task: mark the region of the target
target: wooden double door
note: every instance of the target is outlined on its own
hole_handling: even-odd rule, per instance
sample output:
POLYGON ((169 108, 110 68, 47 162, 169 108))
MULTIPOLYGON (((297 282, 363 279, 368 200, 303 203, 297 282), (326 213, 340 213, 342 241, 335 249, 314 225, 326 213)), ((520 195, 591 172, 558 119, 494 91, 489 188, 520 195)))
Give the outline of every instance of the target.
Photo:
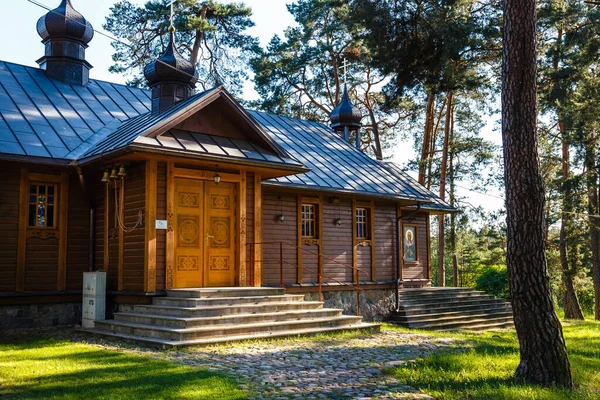
POLYGON ((221 182, 218 185, 211 181, 185 178, 175 178, 174 231, 174 272, 173 287, 178 288, 204 287, 211 286, 234 286, 236 274, 235 261, 236 235, 235 231, 236 187, 234 183, 221 182))

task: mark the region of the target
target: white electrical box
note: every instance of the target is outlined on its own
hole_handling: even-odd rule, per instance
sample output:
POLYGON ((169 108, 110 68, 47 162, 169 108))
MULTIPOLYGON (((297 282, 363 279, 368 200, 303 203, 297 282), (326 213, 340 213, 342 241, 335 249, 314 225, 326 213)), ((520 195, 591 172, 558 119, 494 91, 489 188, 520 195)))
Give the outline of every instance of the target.
POLYGON ((94 328, 94 320, 105 320, 106 296, 106 272, 97 271, 95 272, 84 272, 82 314, 82 328, 94 328))

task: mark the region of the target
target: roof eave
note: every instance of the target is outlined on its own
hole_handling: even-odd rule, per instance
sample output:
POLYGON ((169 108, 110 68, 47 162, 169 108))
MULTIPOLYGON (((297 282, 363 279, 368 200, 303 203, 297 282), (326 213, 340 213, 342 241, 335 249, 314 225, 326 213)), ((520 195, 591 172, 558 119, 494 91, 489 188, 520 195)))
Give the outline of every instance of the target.
POLYGON ((314 191, 327 192, 351 195, 356 195, 395 201, 399 200, 412 203, 413 204, 405 204, 406 207, 419 204, 434 204, 430 200, 398 195, 393 195, 378 193, 353 190, 346 189, 330 188, 318 186, 299 185, 299 184, 275 182, 269 181, 263 181, 263 186, 284 187, 307 191, 314 191))
POLYGON ((4 153, 0 153, 0 160, 4 161, 8 161, 29 162, 44 165, 64 166, 68 166, 72 161, 68 159, 58 158, 43 157, 37 156, 23 155, 4 153))
POLYGON ((128 146, 80 160, 76 163, 79 165, 84 165, 104 159, 114 158, 123 154, 136 152, 150 154, 157 154, 169 156, 174 156, 189 159, 202 160, 233 164, 243 166, 248 166, 268 168, 273 168, 289 174, 305 173, 311 171, 302 164, 294 165, 269 161, 252 160, 226 156, 195 153, 185 150, 157 148, 152 146, 148 146, 140 144, 130 144, 128 146))

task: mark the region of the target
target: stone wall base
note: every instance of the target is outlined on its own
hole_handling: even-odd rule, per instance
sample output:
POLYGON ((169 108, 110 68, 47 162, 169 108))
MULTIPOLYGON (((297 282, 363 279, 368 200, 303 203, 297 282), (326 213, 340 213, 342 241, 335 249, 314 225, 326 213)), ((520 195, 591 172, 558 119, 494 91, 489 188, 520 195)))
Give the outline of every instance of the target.
POLYGON ((81 302, 77 303, 40 304, 18 305, 6 305, 0 306, 0 331, 37 328, 81 324, 82 313, 81 308, 81 302))
MULTIPOLYGON (((394 295, 394 289, 374 289, 370 290, 364 289, 360 295, 360 310, 363 317, 364 321, 384 321, 395 304, 394 295)), ((356 291, 329 291, 323 292, 324 304, 324 308, 337 308, 343 310, 343 314, 350 315, 356 315, 356 291)), ((305 299, 309 301, 318 301, 318 293, 313 292, 311 293, 298 293, 305 295, 305 299)))

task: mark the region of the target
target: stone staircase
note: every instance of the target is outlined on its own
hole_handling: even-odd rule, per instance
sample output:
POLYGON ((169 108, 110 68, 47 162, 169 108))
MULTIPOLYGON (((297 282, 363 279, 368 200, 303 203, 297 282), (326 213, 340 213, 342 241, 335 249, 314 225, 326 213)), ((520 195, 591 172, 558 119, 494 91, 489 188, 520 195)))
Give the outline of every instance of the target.
POLYGON ((469 330, 488 330, 501 329, 513 327, 512 308, 506 301, 469 288, 423 288, 419 289, 404 289, 400 291, 400 308, 398 312, 390 312, 389 322, 409 328, 442 331, 469 330))
POLYGON ((202 345, 242 340, 283 337, 352 330, 379 330, 379 325, 363 323, 362 317, 342 315, 341 309, 323 309, 323 302, 305 301, 303 295, 286 295, 283 288, 202 288, 167 290, 167 297, 155 297, 152 305, 135 305, 133 312, 119 312, 114 314, 114 320, 96 321, 95 328, 90 332, 143 342, 164 347, 202 345))

